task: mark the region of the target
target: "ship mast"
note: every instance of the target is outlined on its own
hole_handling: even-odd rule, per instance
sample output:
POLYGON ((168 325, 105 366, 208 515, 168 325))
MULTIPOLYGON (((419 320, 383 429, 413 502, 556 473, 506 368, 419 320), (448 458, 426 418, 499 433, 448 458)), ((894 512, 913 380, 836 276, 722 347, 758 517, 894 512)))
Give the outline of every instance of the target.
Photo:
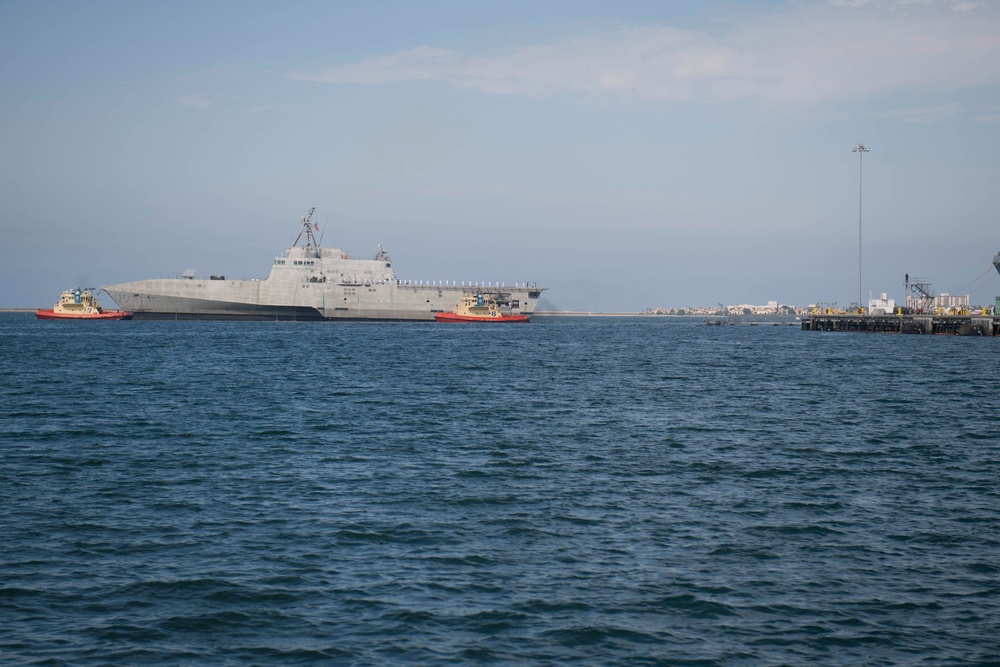
POLYGON ((295 240, 292 245, 297 246, 304 233, 305 236, 305 248, 308 255, 309 251, 318 256, 319 246, 315 238, 314 233, 318 228, 317 224, 312 222, 312 217, 315 210, 315 206, 309 209, 307 216, 301 219, 301 228, 295 240))

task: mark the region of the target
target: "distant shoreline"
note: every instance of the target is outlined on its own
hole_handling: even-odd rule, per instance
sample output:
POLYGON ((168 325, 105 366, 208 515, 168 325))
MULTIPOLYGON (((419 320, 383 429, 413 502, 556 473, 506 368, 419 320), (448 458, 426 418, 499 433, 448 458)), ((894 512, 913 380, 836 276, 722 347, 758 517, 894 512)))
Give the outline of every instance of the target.
POLYGON ((621 317, 646 316, 641 312, 606 312, 584 311, 540 311, 536 310, 533 314, 533 317, 551 317, 574 316, 597 317, 621 317))

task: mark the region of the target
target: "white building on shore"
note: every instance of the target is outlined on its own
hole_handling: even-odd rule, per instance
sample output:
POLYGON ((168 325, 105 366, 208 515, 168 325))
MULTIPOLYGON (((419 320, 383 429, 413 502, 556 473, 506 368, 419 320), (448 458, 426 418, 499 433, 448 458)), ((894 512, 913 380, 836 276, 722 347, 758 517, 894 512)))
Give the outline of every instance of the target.
POLYGON ((911 295, 907 295, 906 300, 906 307, 910 309, 917 309, 924 308, 925 310, 950 309, 968 309, 970 305, 970 295, 950 295, 946 293, 942 293, 941 295, 935 296, 928 306, 921 299, 915 298, 911 295))
POLYGON ((894 313, 896 308, 894 299, 887 298, 887 293, 881 293, 880 298, 869 298, 868 313, 873 315, 888 314, 894 313))
POLYGON ((765 305, 744 304, 730 305, 727 308, 730 313, 741 314, 764 315, 786 314, 795 312, 796 308, 771 300, 765 305))

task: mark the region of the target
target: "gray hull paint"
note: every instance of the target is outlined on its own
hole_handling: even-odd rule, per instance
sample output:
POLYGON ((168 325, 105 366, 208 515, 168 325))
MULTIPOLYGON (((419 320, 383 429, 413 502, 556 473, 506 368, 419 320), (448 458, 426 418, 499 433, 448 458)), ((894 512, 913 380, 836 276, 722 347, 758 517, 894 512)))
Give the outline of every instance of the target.
POLYGON ((365 320, 432 321, 436 313, 454 310, 464 294, 478 290, 503 294, 506 306, 504 311, 531 315, 538 300, 530 295, 540 293, 541 289, 494 287, 471 288, 458 286, 334 285, 328 286, 309 284, 307 294, 293 294, 284 304, 280 298, 266 300, 259 298, 257 285, 263 285, 266 281, 207 281, 176 279, 158 279, 111 285, 104 288, 120 308, 133 312, 135 319, 269 320, 290 321, 333 320, 365 320))
POLYGON ((513 287, 488 283, 480 285, 428 284, 417 285, 396 279, 388 254, 380 250, 373 259, 352 259, 340 248, 323 248, 315 246, 308 220, 303 220, 306 246, 294 245, 275 258, 270 274, 263 280, 240 280, 181 278, 162 278, 108 285, 103 288, 122 310, 133 312, 135 319, 308 321, 313 320, 364 320, 433 321, 436 313, 453 311, 465 294, 481 291, 496 295, 506 313, 532 315, 543 288, 517 284, 513 287))

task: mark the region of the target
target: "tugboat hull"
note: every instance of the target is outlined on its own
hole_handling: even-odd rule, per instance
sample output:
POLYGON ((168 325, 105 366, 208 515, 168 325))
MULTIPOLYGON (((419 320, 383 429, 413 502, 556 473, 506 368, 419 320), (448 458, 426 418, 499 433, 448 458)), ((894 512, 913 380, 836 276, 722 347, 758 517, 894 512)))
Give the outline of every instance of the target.
POLYGON ((132 319, 132 313, 128 311, 117 310, 113 311, 105 311, 94 296, 92 288, 75 288, 77 289, 64 291, 53 309, 38 309, 35 314, 37 319, 56 320, 111 320, 132 319))
POLYGON ((132 319, 132 314, 127 312, 119 311, 107 311, 98 313, 80 314, 70 314, 58 313, 51 309, 38 309, 35 314, 37 319, 52 320, 123 320, 132 319))
POLYGON ((458 323, 462 322, 507 323, 521 323, 528 322, 530 318, 526 315, 507 315, 501 314, 494 317, 486 316, 478 316, 462 315, 451 312, 446 313, 436 313, 435 320, 439 322, 449 322, 458 323))

